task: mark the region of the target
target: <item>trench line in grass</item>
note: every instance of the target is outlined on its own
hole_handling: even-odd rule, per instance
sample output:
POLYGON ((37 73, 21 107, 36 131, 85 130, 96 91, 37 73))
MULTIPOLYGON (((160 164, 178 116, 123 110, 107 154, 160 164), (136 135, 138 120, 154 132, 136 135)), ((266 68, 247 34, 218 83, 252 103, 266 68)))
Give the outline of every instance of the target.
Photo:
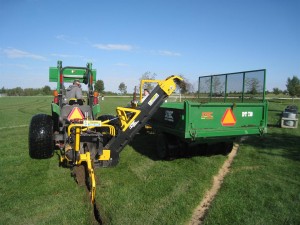
POLYGON ((235 156, 236 156, 239 147, 238 143, 234 143, 234 145, 227 159, 219 170, 218 174, 214 176, 213 180, 213 184, 211 188, 205 193, 204 197, 200 203, 196 208, 189 223, 189 225, 198 225, 202 224, 208 211, 211 204, 218 192, 224 179, 224 178, 229 171, 231 165, 235 156))

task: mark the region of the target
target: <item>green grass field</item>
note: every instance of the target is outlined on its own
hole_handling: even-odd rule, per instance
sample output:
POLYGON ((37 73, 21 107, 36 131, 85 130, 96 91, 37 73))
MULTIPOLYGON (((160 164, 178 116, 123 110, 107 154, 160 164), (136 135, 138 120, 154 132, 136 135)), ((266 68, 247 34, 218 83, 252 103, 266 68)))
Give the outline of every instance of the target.
POLYGON ((287 129, 279 128, 281 111, 285 109, 286 105, 296 104, 300 110, 300 102, 286 102, 278 101, 270 101, 268 134, 261 138, 250 138, 241 144, 240 150, 233 163, 231 171, 226 178, 220 191, 212 205, 206 218, 205 224, 295 224, 300 224, 300 128, 294 129, 287 129))
MULTIPOLYGON (((121 160, 116 168, 96 169, 97 185, 96 199, 104 224, 185 224, 189 221, 194 209, 201 200, 206 190, 211 186, 213 177, 217 172, 227 157, 222 155, 206 156, 198 156, 167 161, 158 160, 154 152, 156 139, 155 135, 137 135, 121 154, 121 160)), ((85 189, 78 186, 70 175, 70 170, 58 166, 58 160, 57 156, 47 160, 32 160, 28 154, 28 125, 33 114, 40 113, 50 114, 50 107, 51 97, 2 97, 0 101, 0 152, 1 156, 0 161, 0 224, 93 224, 93 210, 85 189)), ((299 129, 283 129, 278 127, 279 114, 288 103, 278 102, 271 102, 269 116, 269 134, 262 138, 251 138, 242 143, 231 170, 213 204, 205 221, 206 224, 300 224, 300 202, 299 149, 299 129)), ((130 98, 106 98, 101 104, 103 114, 114 114, 115 106, 123 106, 130 102, 130 98)))

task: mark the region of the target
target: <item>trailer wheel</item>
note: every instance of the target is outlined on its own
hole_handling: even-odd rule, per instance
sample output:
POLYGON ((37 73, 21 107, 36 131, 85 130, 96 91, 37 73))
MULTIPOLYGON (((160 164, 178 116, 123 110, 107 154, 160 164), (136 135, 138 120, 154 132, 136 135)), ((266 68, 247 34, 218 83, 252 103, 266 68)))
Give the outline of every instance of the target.
POLYGON ((32 117, 29 128, 29 154, 31 158, 38 159, 44 159, 52 157, 54 153, 53 131, 53 121, 51 116, 44 114, 37 114, 32 117))
POLYGON ((166 159, 169 155, 168 140, 166 135, 162 133, 161 133, 159 134, 158 134, 156 147, 157 155, 159 158, 160 159, 166 159))

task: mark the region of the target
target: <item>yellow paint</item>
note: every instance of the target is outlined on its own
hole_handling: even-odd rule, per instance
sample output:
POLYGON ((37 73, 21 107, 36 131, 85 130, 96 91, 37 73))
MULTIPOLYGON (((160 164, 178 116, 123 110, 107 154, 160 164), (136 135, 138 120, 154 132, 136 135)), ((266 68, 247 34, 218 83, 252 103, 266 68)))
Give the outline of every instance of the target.
POLYGON ((90 191, 91 197, 91 202, 93 205, 95 201, 96 183, 95 176, 90 155, 90 152, 86 152, 85 154, 80 154, 80 158, 79 161, 76 162, 77 165, 81 165, 83 163, 81 162, 86 162, 88 174, 89 174, 90 181, 91 187, 90 191))
POLYGON ((110 150, 103 150, 103 154, 99 157, 99 160, 110 160, 110 150))
POLYGON ((176 89, 176 82, 175 84, 174 79, 183 80, 180 76, 175 75, 171 75, 173 76, 170 76, 164 80, 141 80, 140 87, 140 102, 142 102, 142 94, 144 83, 158 83, 159 85, 164 91, 167 95, 171 95, 176 89))
POLYGON ((77 153, 80 149, 80 138, 81 128, 76 127, 75 132, 75 149, 74 149, 77 153))
POLYGON ((118 116, 121 122, 121 125, 122 131, 128 130, 126 129, 131 126, 135 126, 134 123, 140 121, 135 121, 136 117, 140 114, 141 111, 136 109, 120 107, 117 107, 116 111, 117 111, 118 116))
POLYGON ((173 75, 167 78, 166 79, 166 80, 159 82, 159 85, 160 87, 168 96, 172 94, 176 89, 176 84, 174 80, 177 79, 181 81, 184 80, 180 77, 175 75, 173 75))

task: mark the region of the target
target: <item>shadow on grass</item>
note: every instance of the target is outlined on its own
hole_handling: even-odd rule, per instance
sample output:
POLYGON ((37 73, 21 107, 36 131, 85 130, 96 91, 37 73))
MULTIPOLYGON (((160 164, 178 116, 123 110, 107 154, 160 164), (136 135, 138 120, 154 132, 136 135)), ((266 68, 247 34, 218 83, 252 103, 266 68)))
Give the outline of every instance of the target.
MULTIPOLYGON (((246 139, 243 143, 247 145, 250 145, 258 149, 261 154, 265 154, 277 156, 281 156, 296 161, 300 161, 300 139, 299 135, 293 134, 293 129, 291 129, 290 133, 286 134, 282 133, 268 133, 261 137, 253 136, 246 139)), ((188 158, 196 156, 204 156, 206 157, 220 154, 225 155, 229 153, 231 148, 228 145, 224 147, 224 143, 218 143, 218 144, 209 146, 205 144, 198 145, 192 146, 177 146, 176 150, 175 148, 176 154, 172 154, 167 160, 179 158, 188 158)), ((134 150, 141 154, 146 156, 153 160, 161 160, 156 152, 157 134, 137 134, 130 144, 134 150)), ((278 127, 276 124, 274 127, 278 127)))
POLYGON ((249 138, 245 141, 244 140, 244 144, 251 145, 257 148, 262 149, 258 151, 262 154, 265 154, 277 156, 281 156, 292 160, 299 161, 300 161, 300 137, 296 135, 292 134, 277 134, 273 133, 271 134, 267 134, 262 137, 258 139, 253 137, 249 138))
POLYGON ((169 149, 169 157, 163 159, 158 156, 157 151, 157 135, 152 133, 146 134, 140 134, 136 135, 132 141, 131 140, 130 146, 137 152, 155 161, 160 160, 172 160, 180 158, 189 158, 197 156, 201 156, 206 157, 217 155, 227 155, 231 151, 232 147, 232 143, 218 143, 209 145, 207 144, 203 144, 187 145, 183 143, 176 144, 172 146, 172 149, 169 149))

